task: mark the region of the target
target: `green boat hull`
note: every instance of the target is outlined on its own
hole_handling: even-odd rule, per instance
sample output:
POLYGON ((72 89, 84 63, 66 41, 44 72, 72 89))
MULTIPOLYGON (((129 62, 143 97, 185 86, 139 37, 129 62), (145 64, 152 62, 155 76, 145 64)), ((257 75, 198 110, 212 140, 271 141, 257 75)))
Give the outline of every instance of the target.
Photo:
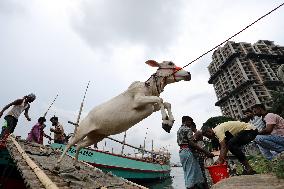
POLYGON ((26 188, 23 180, 19 172, 18 171, 16 166, 7 149, 4 147, 0 145, 0 188, 3 189, 24 189, 26 188))
MULTIPOLYGON (((111 172, 115 175, 123 178, 135 180, 145 180, 160 179, 164 179, 170 177, 170 165, 163 165, 156 163, 147 162, 139 159, 129 157, 91 149, 84 148, 80 150, 79 157, 79 161, 83 161, 96 167, 100 169, 105 172, 111 172)), ((61 144, 54 143, 50 145, 52 148, 61 150, 62 152, 65 148, 65 145, 61 144)), ((74 156, 76 152, 75 147, 71 147, 67 153, 72 156, 74 156)))

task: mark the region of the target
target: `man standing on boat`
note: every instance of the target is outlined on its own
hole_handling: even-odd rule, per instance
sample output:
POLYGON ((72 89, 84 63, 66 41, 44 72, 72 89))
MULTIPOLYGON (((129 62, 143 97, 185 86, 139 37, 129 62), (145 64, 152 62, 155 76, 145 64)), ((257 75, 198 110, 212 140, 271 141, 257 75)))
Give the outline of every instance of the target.
POLYGON ((51 139, 52 138, 44 133, 44 128, 47 126, 43 123, 46 121, 45 117, 41 117, 38 119, 38 123, 35 125, 33 127, 28 135, 27 141, 32 142, 38 143, 39 144, 43 144, 43 137, 45 137, 49 139, 50 141, 51 139))
POLYGON ((11 110, 8 112, 4 118, 5 119, 4 124, 2 127, 2 130, 0 138, 3 138, 11 133, 13 133, 17 124, 19 116, 20 116, 23 111, 27 120, 30 121, 31 121, 31 119, 28 114, 29 109, 30 107, 30 103, 34 101, 36 98, 36 96, 32 93, 28 95, 23 97, 22 99, 18 99, 10 103, 3 108, 0 112, 0 119, 5 111, 12 106, 13 106, 11 110))
POLYGON ((60 144, 64 144, 65 142, 65 136, 63 126, 59 123, 58 118, 59 117, 54 116, 49 120, 52 122, 52 126, 56 127, 54 129, 52 128, 49 129, 51 130, 49 131, 54 132, 54 142, 60 144))
POLYGON ((180 149, 179 154, 181 163, 183 167, 185 183, 186 188, 189 189, 193 189, 197 187, 196 185, 199 184, 203 184, 204 182, 203 174, 202 173, 197 157, 198 156, 197 152, 203 153, 204 154, 208 157, 213 157, 215 156, 211 153, 198 146, 194 140, 193 133, 194 128, 195 124, 192 118, 188 116, 183 116, 182 119, 182 124, 177 133, 177 142, 180 147, 180 149))

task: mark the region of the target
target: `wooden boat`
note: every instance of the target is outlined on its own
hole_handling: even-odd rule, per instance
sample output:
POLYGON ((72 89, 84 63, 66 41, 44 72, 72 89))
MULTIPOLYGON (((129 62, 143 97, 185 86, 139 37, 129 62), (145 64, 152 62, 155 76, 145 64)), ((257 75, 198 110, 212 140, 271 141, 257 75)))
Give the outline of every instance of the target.
MULTIPOLYGON (((170 170, 171 168, 168 160, 167 162, 163 161, 158 162, 153 160, 157 160, 157 156, 162 155, 157 153, 149 152, 153 154, 153 159, 148 157, 146 161, 146 159, 130 157, 103 151, 94 149, 85 148, 80 151, 79 156, 79 160, 83 161, 96 167, 100 169, 105 172, 111 172, 115 175, 121 177, 131 180, 143 180, 164 179, 170 177, 170 170)), ((65 148, 65 144, 60 144, 54 143, 50 145, 52 148, 61 150, 62 152, 65 148)), ((76 152, 75 147, 71 147, 68 152, 69 155, 74 156, 76 152)), ((128 145, 132 147, 134 146, 128 145)))
POLYGON ((72 163, 75 161, 70 157, 64 157, 64 163, 61 164, 62 170, 54 171, 51 165, 55 165, 57 160, 61 155, 49 146, 46 146, 35 143, 31 143, 24 140, 18 140, 13 136, 9 136, 4 147, 4 144, 0 150, 1 156, 6 158, 1 158, 1 167, 0 171, 1 175, 0 184, 0 189, 24 189, 29 188, 33 189, 40 188, 91 188, 110 188, 114 188, 119 185, 122 188, 144 189, 145 187, 111 174, 106 174, 100 170, 82 161, 78 162, 79 169, 75 169, 72 163))
POLYGON ((19 172, 5 145, 3 141, 0 140, 0 188, 7 189, 17 188, 18 189, 25 188, 25 185, 23 180, 19 172))

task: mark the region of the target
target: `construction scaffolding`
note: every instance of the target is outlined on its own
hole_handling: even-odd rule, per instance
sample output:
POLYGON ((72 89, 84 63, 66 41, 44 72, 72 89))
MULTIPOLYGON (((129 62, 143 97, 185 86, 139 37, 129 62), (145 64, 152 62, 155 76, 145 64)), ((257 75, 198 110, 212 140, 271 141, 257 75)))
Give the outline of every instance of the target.
POLYGON ((277 77, 277 70, 281 64, 284 64, 284 47, 282 46, 275 45, 273 41, 264 40, 260 40, 253 44, 244 42, 236 43, 232 41, 228 41, 224 46, 215 50, 212 56, 212 61, 208 67, 210 75, 209 84, 213 84, 218 100, 215 105, 220 107, 223 115, 235 118, 243 117, 243 111, 257 103, 263 103, 268 109, 270 106, 270 102, 272 91, 284 91, 284 83, 277 77))

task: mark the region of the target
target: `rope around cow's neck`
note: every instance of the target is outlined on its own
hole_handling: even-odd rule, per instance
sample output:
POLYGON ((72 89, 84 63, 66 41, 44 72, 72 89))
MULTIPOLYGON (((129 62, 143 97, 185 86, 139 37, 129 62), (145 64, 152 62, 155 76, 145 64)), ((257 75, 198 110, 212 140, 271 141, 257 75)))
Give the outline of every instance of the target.
MULTIPOLYGON (((159 96, 160 93, 163 92, 164 87, 165 87, 164 83, 166 83, 166 78, 170 76, 173 76, 174 81, 178 81, 176 80, 176 76, 175 74, 177 69, 176 68, 158 68, 158 70, 163 69, 171 69, 173 71, 170 75, 166 76, 159 76, 158 77, 157 72, 153 74, 144 82, 146 87, 149 87, 151 85, 149 81, 152 78, 154 78, 154 80, 156 87, 157 95, 159 96), (162 78, 159 83, 159 77, 162 78)), ((178 69, 179 71, 180 69, 180 68, 178 69)))
POLYGON ((163 90, 161 86, 162 86, 161 84, 159 85, 158 77, 156 73, 155 73, 153 74, 152 74, 148 80, 144 82, 146 87, 147 87, 147 88, 152 87, 153 83, 155 86, 154 90, 155 89, 156 89, 155 91, 151 88, 151 91, 152 95, 157 95, 158 97, 163 90))

